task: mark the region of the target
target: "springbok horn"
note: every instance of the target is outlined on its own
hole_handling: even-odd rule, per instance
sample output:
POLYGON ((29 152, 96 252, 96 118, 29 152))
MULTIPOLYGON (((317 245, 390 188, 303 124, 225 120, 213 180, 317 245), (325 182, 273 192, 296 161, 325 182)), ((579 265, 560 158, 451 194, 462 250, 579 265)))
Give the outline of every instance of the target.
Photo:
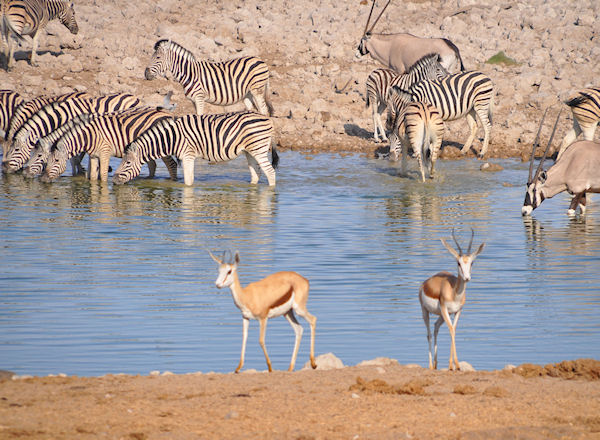
POLYGON ((368 15, 368 20, 367 20, 363 34, 363 36, 366 35, 367 31, 367 30, 372 13, 375 5, 376 0, 373 0, 373 1, 369 16, 368 15))
POLYGON ((219 260, 215 255, 213 255, 211 251, 207 249, 207 251, 213 260, 219 264, 222 264, 223 259, 219 260))
POLYGON ((545 110, 539 126, 535 140, 533 144, 532 151, 530 159, 529 175, 528 180, 528 184, 532 182, 533 168, 534 161, 535 157, 535 151, 536 149, 539 144, 539 139, 545 118, 549 108, 548 106, 545 110))
POLYGON ((542 157, 538 166, 538 168, 535 175, 534 180, 536 180, 539 174, 543 168, 542 167, 553 140, 562 111, 562 107, 557 116, 549 141, 542 157))
POLYGON ((472 233, 468 248, 467 254, 470 254, 474 236, 474 231, 472 227, 471 230, 472 233))
POLYGON ((374 28, 377 23, 391 2, 391 0, 388 0, 388 1, 384 7, 381 11, 377 18, 374 22, 373 24, 366 33, 370 33, 374 28))
POLYGON ((454 232, 454 228, 453 227, 452 233, 452 237, 458 249, 460 255, 464 255, 463 254, 462 250, 455 236, 454 232))

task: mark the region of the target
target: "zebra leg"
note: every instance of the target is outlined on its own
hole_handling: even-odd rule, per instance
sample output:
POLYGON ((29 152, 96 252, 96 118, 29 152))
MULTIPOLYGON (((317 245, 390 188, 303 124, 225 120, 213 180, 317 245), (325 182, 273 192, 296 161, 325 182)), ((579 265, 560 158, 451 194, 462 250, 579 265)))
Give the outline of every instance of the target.
POLYGON ((184 177, 184 183, 189 186, 193 185, 194 179, 194 159, 192 156, 191 158, 187 157, 182 160, 182 165, 184 177))
POLYGON ((466 118, 469 128, 470 134, 461 150, 461 154, 466 154, 470 149, 472 145, 476 135, 477 128, 476 117, 476 113, 474 109, 472 109, 467 113, 466 118))
POLYGON ((251 177, 251 184, 257 184, 259 180, 259 175, 260 167, 257 161, 251 154, 246 151, 244 151, 244 152, 246 156, 250 173, 251 177))
POLYGON ((596 121, 582 128, 584 140, 593 141, 596 128, 598 124, 598 121, 596 121))
POLYGON ((434 178, 434 168, 442 142, 442 136, 441 136, 433 132, 430 145, 431 147, 431 156, 430 160, 431 162, 430 173, 430 178, 434 178))
POLYGON ((156 167, 156 162, 152 159, 151 159, 147 162, 148 170, 149 168, 149 173, 148 177, 150 178, 154 178, 155 177, 156 167))
POLYGON ((161 158, 163 162, 167 168, 170 176, 170 179, 176 181, 177 179, 177 162, 170 156, 166 156, 161 158))
POLYGON ((203 114, 204 104, 204 98, 195 97, 193 100, 195 106, 196 112, 197 115, 201 115, 203 114))
POLYGON ((9 35, 7 42, 8 46, 7 55, 7 70, 13 69, 12 68, 14 60, 15 43, 11 37, 9 35))
MULTIPOLYGON (((265 98, 265 88, 255 90, 251 90, 250 93, 257 108, 260 113, 266 116, 270 114, 265 98)), ((247 103, 245 107, 248 107, 247 103)), ((248 110, 252 110, 249 107, 248 110)), ((246 99, 245 102, 246 104, 246 99)))
POLYGON ((40 32, 36 32, 32 37, 33 38, 32 45, 32 50, 30 60, 30 65, 33 66, 38 66, 36 59, 37 58, 38 40, 40 32))
MULTIPOLYGON (((251 152, 250 154, 255 163, 256 161, 260 168, 267 178, 269 186, 276 186, 276 173, 274 168, 269 160, 268 153, 271 140, 270 137, 266 142, 264 148, 259 148, 260 153, 255 153, 251 152)), ((256 175, 256 181, 251 183, 258 183, 258 175, 256 175)), ((250 159, 249 164, 250 166, 250 159)))
POLYGON ((483 158, 487 151, 489 144, 490 135, 491 129, 491 123, 489 117, 489 106, 492 105, 488 103, 488 105, 481 107, 476 108, 476 113, 478 117, 484 131, 484 138, 483 142, 482 147, 478 156, 479 158, 483 158))

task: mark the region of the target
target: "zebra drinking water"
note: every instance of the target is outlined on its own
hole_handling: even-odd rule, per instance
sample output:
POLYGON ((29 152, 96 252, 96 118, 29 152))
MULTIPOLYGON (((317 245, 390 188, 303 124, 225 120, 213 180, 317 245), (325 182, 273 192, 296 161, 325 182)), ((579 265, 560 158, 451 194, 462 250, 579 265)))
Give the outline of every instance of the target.
MULTIPOLYGON (((83 152, 87 153, 90 157, 89 176, 90 180, 108 180, 108 168, 110 157, 122 157, 125 147, 155 123, 172 116, 169 112, 146 108, 129 110, 120 113, 104 114, 83 114, 74 123, 56 142, 50 150, 46 172, 43 177, 43 181, 50 181, 55 179, 63 173, 68 159, 83 152)), ((177 162, 168 156, 162 158, 169 171, 171 178, 176 181, 177 173, 177 162)), ((154 161, 149 161, 150 177, 154 176, 156 165, 154 161)))
POLYGON ((84 113, 109 113, 134 107, 140 103, 139 99, 130 94, 117 93, 96 98, 73 98, 47 105, 31 117, 16 134, 11 150, 5 159, 6 171, 14 172, 22 168, 27 161, 38 140, 42 138, 70 120, 84 113))
POLYGON ((205 115, 186 115, 182 117, 162 120, 145 132, 127 147, 123 158, 113 177, 113 183, 124 184, 139 175, 142 164, 151 159, 167 156, 176 156, 182 163, 185 185, 192 185, 194 180, 194 162, 197 157, 213 162, 221 162, 233 159, 244 151, 248 162, 252 184, 258 183, 260 169, 266 175, 269 185, 274 186, 276 182, 275 168, 279 160, 273 143, 273 123, 270 118, 253 112, 236 113, 205 115), (272 148, 272 164, 269 160, 268 153, 272 148))
POLYGON ((250 56, 238 58, 223 62, 197 61, 192 53, 177 43, 170 40, 159 40, 154 47, 154 53, 150 63, 145 70, 145 78, 150 81, 171 71, 174 78, 183 86, 186 97, 193 101, 198 115, 202 115, 205 102, 222 106, 234 104, 243 100, 248 110, 252 110, 252 103, 262 115, 272 115, 272 107, 268 98, 269 70, 265 62, 255 57, 250 56))

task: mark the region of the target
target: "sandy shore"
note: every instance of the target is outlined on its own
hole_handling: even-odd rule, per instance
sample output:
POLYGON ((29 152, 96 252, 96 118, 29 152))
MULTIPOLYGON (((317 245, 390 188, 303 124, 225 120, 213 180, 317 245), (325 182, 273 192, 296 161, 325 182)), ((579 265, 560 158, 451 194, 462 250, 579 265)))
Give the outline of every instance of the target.
POLYGON ((524 365, 509 370, 469 372, 432 371, 414 366, 403 366, 390 359, 378 359, 368 366, 358 366, 332 370, 304 370, 293 372, 222 374, 205 374, 133 376, 113 375, 94 378, 72 377, 41 377, 0 380, 0 438, 71 439, 304 439, 427 439, 431 438, 468 439, 600 439, 600 361, 581 360, 546 366, 524 365))

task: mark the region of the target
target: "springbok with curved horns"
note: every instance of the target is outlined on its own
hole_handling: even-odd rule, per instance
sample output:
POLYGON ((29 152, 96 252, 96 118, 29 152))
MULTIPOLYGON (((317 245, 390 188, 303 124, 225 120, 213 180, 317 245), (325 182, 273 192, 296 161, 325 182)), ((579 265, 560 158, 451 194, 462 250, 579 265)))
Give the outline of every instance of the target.
POLYGON ((450 332, 451 340, 451 349, 449 361, 449 369, 460 369, 456 351, 455 340, 456 327, 463 307, 466 300, 466 284, 471 278, 471 270, 474 260, 483 250, 485 243, 481 244, 475 252, 471 253, 471 247, 473 242, 474 232, 471 228, 472 233, 467 252, 464 254, 452 230, 452 237, 459 251, 454 250, 442 237, 441 241, 446 248, 456 259, 458 266, 458 277, 446 272, 441 272, 427 279, 420 287, 419 296, 424 321, 427 328, 427 336, 429 347, 429 369, 437 369, 437 336, 442 323, 446 322, 450 332), (440 316, 434 324, 434 357, 432 362, 431 345, 431 334, 428 316, 432 313, 440 316), (453 323, 450 317, 451 314, 455 315, 453 323))
POLYGON ((359 58, 367 54, 387 67, 394 70, 399 74, 405 73, 414 63, 427 54, 436 53, 440 55, 442 66, 449 71, 456 64, 460 66, 461 71, 465 70, 459 50, 450 40, 443 38, 422 38, 406 33, 384 34, 375 34, 371 32, 392 0, 388 1, 376 19, 369 28, 369 24, 376 0, 373 2, 367 22, 355 56, 359 58))
POLYGON ((311 331, 310 361, 313 369, 317 367, 314 356, 314 348, 316 324, 317 318, 309 313, 306 307, 309 289, 309 281, 297 273, 288 271, 274 273, 256 282, 248 284, 245 288, 241 286, 237 271, 239 260, 239 255, 237 251, 231 263, 225 262, 225 252, 220 260, 208 251, 212 259, 218 263, 218 276, 215 282, 217 288, 230 287, 235 305, 241 310, 243 319, 243 335, 240 361, 235 371, 239 372, 243 366, 250 318, 258 320, 260 325, 260 332, 259 341, 265 356, 269 372, 273 370, 266 348, 265 339, 267 319, 284 315, 294 330, 295 334, 295 344, 288 371, 293 371, 303 331, 295 316, 294 311, 310 323, 311 331))
POLYGON ((555 164, 545 171, 543 165, 551 145, 560 116, 559 111, 550 139, 538 166, 535 175, 533 175, 533 165, 535 157, 535 152, 547 110, 546 109, 532 148, 526 194, 522 209, 522 216, 528 215, 546 199, 565 191, 573 195, 568 211, 568 215, 574 215, 578 207, 584 215, 586 208, 586 193, 600 193, 600 143, 585 140, 574 142, 564 150, 555 164))

